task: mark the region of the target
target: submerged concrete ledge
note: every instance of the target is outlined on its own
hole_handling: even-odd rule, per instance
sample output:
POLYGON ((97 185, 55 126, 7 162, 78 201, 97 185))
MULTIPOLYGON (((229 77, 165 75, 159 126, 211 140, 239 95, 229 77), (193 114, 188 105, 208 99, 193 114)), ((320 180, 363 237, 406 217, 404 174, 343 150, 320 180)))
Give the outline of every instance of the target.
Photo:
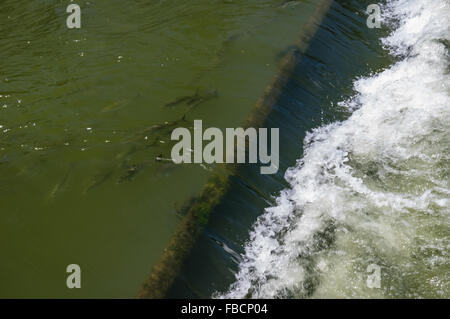
MULTIPOLYGON (((153 268, 149 277, 145 282, 138 293, 137 298, 164 298, 170 288, 184 261, 189 254, 199 236, 208 222, 210 213, 221 201, 230 186, 230 176, 237 170, 237 164, 227 167, 228 174, 215 174, 206 185, 200 195, 190 200, 185 206, 185 215, 171 238, 167 247, 153 268)), ((284 56, 273 79, 265 89, 264 92, 250 112, 245 123, 244 127, 262 127, 265 121, 281 94, 283 89, 291 77, 299 61, 308 48, 310 42, 334 0, 321 0, 297 39, 294 49, 284 56)))

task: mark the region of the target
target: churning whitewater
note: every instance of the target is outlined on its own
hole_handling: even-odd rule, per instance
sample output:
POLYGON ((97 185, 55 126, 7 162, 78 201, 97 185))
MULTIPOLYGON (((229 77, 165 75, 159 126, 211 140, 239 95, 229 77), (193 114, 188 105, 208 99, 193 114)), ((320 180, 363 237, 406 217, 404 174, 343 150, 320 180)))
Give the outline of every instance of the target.
POLYGON ((449 298, 450 256, 449 154, 450 149, 449 70, 450 2, 446 0, 391 0, 382 8, 383 22, 395 31, 381 41, 398 62, 378 74, 354 81, 355 97, 339 103, 353 111, 352 115, 345 121, 316 129, 306 136, 304 157, 285 174, 291 187, 281 192, 275 207, 268 208, 253 227, 235 281, 226 293, 216 296, 230 298, 288 298, 315 297, 319 298, 384 297, 426 298, 437 297, 449 298), (379 287, 368 286, 368 271, 374 265, 380 269, 379 287))

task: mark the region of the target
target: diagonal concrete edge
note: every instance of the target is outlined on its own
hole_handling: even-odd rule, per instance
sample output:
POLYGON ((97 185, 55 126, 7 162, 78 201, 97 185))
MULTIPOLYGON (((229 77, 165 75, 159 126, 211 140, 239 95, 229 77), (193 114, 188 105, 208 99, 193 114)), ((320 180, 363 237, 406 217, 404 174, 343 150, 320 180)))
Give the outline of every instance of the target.
MULTIPOLYGON (((220 203, 230 186, 229 175, 214 175, 208 182, 199 196, 190 200, 187 205, 185 218, 181 221, 163 253, 153 268, 150 275, 137 294, 137 298, 164 298, 171 286, 182 265, 208 221, 210 212, 220 203)), ((261 127, 279 98, 284 87, 294 71, 295 67, 308 48, 310 42, 334 0, 322 0, 318 5, 298 37, 295 45, 296 49, 289 52, 281 61, 274 77, 252 109, 245 123, 245 127, 261 127)), ((236 170, 236 166, 231 166, 229 174, 236 170)))

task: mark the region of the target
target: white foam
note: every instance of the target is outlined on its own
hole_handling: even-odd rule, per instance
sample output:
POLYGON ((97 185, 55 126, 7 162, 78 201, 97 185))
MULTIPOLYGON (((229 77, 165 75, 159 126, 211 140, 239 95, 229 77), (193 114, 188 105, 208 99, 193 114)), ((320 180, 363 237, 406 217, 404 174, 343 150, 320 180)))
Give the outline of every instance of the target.
POLYGON ((411 297, 444 296, 449 297, 449 275, 443 270, 449 263, 449 168, 450 132, 448 52, 443 40, 449 41, 450 3, 445 0, 392 0, 383 9, 383 22, 395 25, 395 30, 381 42, 400 60, 382 73, 355 81, 354 86, 357 93, 352 99, 339 103, 354 111, 348 120, 316 129, 306 136, 304 157, 285 174, 291 186, 280 193, 275 207, 268 208, 253 227, 235 281, 227 292, 215 297, 236 298, 248 297, 259 298, 290 297, 360 297, 403 296, 411 297), (367 289, 364 270, 372 262, 379 263, 383 270, 382 289, 367 289))

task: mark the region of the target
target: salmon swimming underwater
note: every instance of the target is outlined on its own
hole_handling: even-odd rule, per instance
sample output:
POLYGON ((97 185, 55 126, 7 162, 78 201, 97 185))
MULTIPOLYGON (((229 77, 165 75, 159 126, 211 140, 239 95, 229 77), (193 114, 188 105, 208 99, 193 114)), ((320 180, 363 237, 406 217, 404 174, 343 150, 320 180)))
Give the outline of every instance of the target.
POLYGON ((217 90, 205 91, 207 92, 200 93, 200 89, 196 89, 195 93, 191 95, 184 96, 177 98, 174 100, 165 104, 164 106, 167 107, 172 107, 184 105, 189 107, 189 109, 191 109, 203 103, 215 98, 218 98, 218 94, 217 90))
POLYGON ((161 124, 157 124, 147 127, 135 134, 135 137, 130 141, 133 141, 137 139, 141 139, 146 136, 149 135, 153 135, 159 132, 164 131, 162 132, 170 131, 174 128, 182 125, 183 124, 187 123, 186 119, 186 115, 183 115, 181 119, 169 122, 165 122, 161 124))
POLYGON ((63 191, 67 186, 69 178, 72 172, 75 165, 74 163, 71 163, 67 169, 60 182, 58 182, 52 190, 49 195, 49 198, 55 198, 57 194, 63 191))
MULTIPOLYGON (((177 165, 170 160, 170 151, 171 147, 170 138, 171 133, 176 127, 187 126, 186 116, 185 115, 180 119, 149 126, 133 134, 127 139, 123 141, 123 145, 126 149, 116 155, 114 164, 96 174, 88 181, 83 193, 83 195, 97 188, 111 179, 117 177, 116 183, 120 184, 133 181, 136 175, 149 167, 155 167, 155 176, 165 175, 177 165), (162 154, 169 154, 167 157, 162 154)), ((55 193, 62 187, 58 185, 52 193, 55 193)))
POLYGON ((165 167, 175 165, 169 158, 165 158, 164 154, 170 154, 172 144, 170 139, 171 133, 176 127, 186 126, 187 122, 185 114, 181 119, 154 125, 147 127, 135 134, 128 142, 133 144, 129 151, 127 152, 123 161, 122 162, 121 167, 126 169, 126 173, 119 177, 118 183, 121 183, 133 180, 137 174, 152 164, 161 163, 157 165, 161 167, 163 161, 165 167), (143 151, 146 153, 143 157, 149 157, 145 160, 142 160, 142 155, 140 160, 132 159, 140 156, 138 153, 143 151), (157 148, 150 152, 148 152, 148 148, 157 148))
POLYGON ((85 194, 98 187, 106 182, 114 173, 114 169, 110 169, 102 173, 96 174, 91 180, 86 188, 84 189, 83 194, 85 194))

